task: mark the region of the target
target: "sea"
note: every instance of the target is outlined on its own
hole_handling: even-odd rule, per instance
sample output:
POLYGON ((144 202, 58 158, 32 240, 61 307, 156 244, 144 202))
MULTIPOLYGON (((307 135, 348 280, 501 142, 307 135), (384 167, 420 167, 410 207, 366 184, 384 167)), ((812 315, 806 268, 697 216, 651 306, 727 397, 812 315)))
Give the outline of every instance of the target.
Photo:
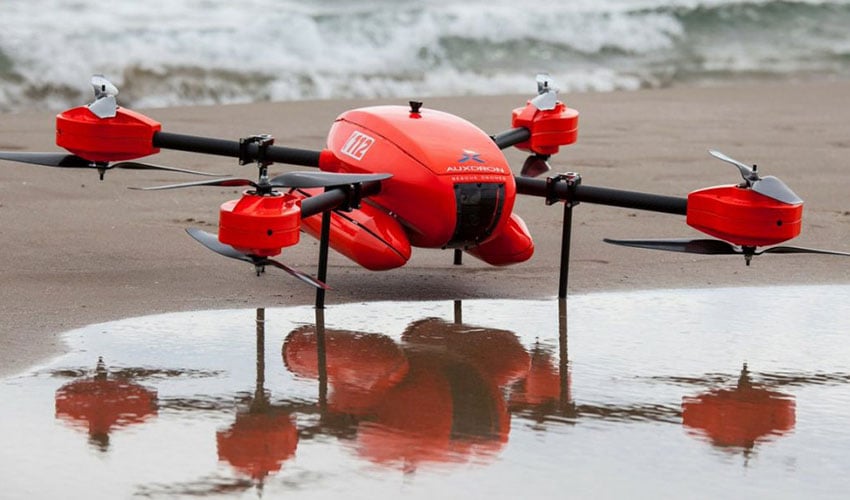
POLYGON ((126 106, 144 107, 316 99, 414 97, 535 93, 535 75, 547 71, 563 91, 608 91, 688 85, 713 85, 744 81, 850 79, 850 0, 297 0, 158 0, 105 2, 101 0, 2 0, 0 7, 0 112, 17 112, 35 109, 62 109, 91 100, 90 75, 103 74, 120 89, 119 102, 126 106))

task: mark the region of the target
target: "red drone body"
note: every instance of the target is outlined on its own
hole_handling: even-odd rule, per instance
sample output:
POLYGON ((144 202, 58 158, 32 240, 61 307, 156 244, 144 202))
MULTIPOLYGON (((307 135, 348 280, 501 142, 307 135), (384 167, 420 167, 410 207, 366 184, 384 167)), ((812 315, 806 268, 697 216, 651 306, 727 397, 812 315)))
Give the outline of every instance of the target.
MULTIPOLYGON (((523 221, 512 212, 516 195, 516 188, 512 172, 502 152, 490 137, 476 126, 456 116, 439 111, 397 106, 380 106, 349 111, 338 117, 330 131, 327 144, 336 161, 321 166, 324 170, 355 173, 387 172, 394 176, 384 182, 380 193, 369 198, 362 209, 344 213, 334 213, 331 224, 330 244, 333 248, 369 269, 390 269, 404 264, 410 256, 410 246, 430 248, 460 248, 493 265, 503 265, 526 261, 533 253, 533 242, 523 221)), ((305 230, 318 236, 320 220, 315 217, 304 220, 305 230)), ((304 190, 307 195, 317 193, 304 190)))

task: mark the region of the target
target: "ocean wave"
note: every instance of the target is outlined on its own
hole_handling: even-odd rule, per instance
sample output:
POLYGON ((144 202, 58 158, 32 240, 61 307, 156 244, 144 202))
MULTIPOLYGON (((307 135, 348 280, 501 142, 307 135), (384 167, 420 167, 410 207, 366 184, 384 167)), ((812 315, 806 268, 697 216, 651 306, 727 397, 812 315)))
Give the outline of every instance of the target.
POLYGON ((105 5, 93 0, 42 0, 38 5, 51 16, 33 16, 31 1, 5 0, 0 29, 0 110, 59 109, 89 100, 88 75, 103 72, 121 88, 120 100, 124 105, 140 107, 350 97, 426 97, 436 95, 527 93, 534 91, 534 73, 550 71, 565 91, 631 89, 745 78, 849 77, 850 42, 846 34, 850 19, 850 1, 700 0, 575 0, 564 4, 540 1, 474 0, 469 2, 390 0, 283 1, 163 0, 105 5))

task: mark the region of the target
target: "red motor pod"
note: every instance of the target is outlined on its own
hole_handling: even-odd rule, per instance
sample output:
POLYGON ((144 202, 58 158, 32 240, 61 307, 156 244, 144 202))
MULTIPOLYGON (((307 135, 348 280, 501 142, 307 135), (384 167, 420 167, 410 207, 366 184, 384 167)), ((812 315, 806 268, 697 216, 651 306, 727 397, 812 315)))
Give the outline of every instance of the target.
POLYGON ((737 245, 754 247, 775 245, 800 235, 803 204, 789 205, 765 196, 748 189, 732 185, 708 188, 690 193, 688 197, 687 212, 687 224, 700 231, 737 245))
POLYGON ((159 152, 158 148, 153 147, 153 135, 161 129, 161 124, 144 115, 125 108, 118 108, 114 118, 99 118, 84 105, 66 111, 58 115, 56 121, 56 144, 76 155, 91 161, 100 162, 125 161, 147 156, 159 152))
POLYGON ((577 110, 567 107, 563 102, 558 102, 553 110, 539 110, 529 101, 525 107, 515 109, 512 114, 512 127, 523 127, 528 129, 531 135, 529 140, 515 146, 520 149, 543 155, 552 155, 558 153, 559 146, 573 144, 577 139, 579 114, 577 110))
POLYGON ((300 227, 300 204, 295 197, 283 194, 271 196, 260 196, 246 191, 240 199, 226 202, 220 206, 219 241, 232 246, 238 250, 248 254, 267 257, 279 254, 281 249, 298 243, 300 227))

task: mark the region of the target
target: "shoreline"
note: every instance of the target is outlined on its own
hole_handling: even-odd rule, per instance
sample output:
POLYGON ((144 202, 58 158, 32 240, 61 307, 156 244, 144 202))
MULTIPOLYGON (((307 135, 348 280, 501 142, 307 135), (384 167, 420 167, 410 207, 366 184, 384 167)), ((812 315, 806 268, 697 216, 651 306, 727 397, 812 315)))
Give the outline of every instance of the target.
MULTIPOLYGON (((219 203, 236 196, 232 188, 155 192, 130 191, 125 188, 193 180, 168 172, 110 171, 100 183, 95 172, 65 170, 2 162, 0 166, 0 227, 3 244, 0 297, 5 319, 0 331, 0 376, 8 376, 64 352, 60 333, 89 324, 148 314, 204 309, 278 307, 313 303, 312 290, 273 272, 258 280, 246 267, 206 251, 185 235, 183 228, 194 225, 214 230, 219 203)), ((713 147, 743 161, 759 163, 762 174, 779 176, 806 201, 802 234, 788 244, 850 252, 850 207, 846 193, 850 178, 843 165, 850 152, 850 82, 813 82, 788 84, 690 87, 605 93, 565 94, 560 98, 581 113, 578 142, 551 159, 554 171, 579 171, 585 184, 682 196, 695 189, 739 181, 736 169, 709 157, 705 150, 713 147)), ((569 294, 647 289, 732 286, 850 284, 850 262, 838 256, 759 256, 748 269, 741 258, 704 256, 622 248, 602 243, 602 238, 700 237, 681 217, 582 204, 574 212, 569 294)), ((383 300, 458 300, 482 298, 545 298, 557 295, 561 210, 538 199, 520 198, 514 210, 523 217, 535 239, 536 255, 527 263, 495 269, 467 256, 462 267, 453 266, 451 252, 415 249, 407 266, 386 272, 365 271, 331 251, 327 304, 383 300)), ((233 139, 257 132, 274 134, 279 145, 320 149, 330 124, 339 113, 354 107, 401 102, 395 99, 288 102, 140 110, 162 123, 165 131, 233 139)), ((528 96, 425 98, 425 107, 453 112, 493 134, 510 127, 510 110, 523 105, 528 96)), ((55 151, 53 112, 0 115, 0 150, 55 151)), ((165 151, 144 161, 243 176, 248 175, 232 159, 165 151)), ((307 272, 314 270, 318 244, 306 235, 296 247, 285 251, 283 261, 307 272)), ((517 171, 526 154, 510 149, 504 153, 517 171)))

